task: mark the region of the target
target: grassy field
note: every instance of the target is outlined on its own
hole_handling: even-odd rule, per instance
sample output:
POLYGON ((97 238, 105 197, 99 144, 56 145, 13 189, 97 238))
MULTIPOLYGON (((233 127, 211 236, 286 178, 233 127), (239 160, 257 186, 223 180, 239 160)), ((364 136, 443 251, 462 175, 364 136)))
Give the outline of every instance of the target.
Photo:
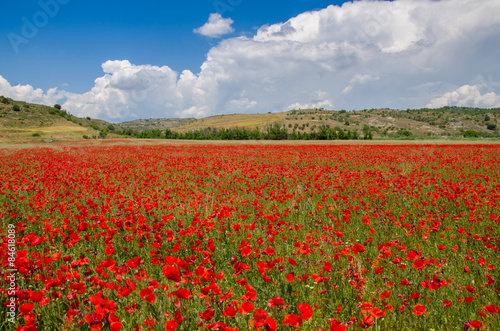
POLYGON ((0 311, 0 330, 27 330, 186 330, 466 330, 473 328, 500 330, 498 223, 500 146, 496 144, 425 144, 403 145, 398 142, 366 142, 354 144, 224 143, 195 144, 188 141, 93 140, 67 143, 51 143, 49 148, 22 145, 0 148, 0 228, 2 272, 0 302, 9 308, 0 311))
MULTIPOLYGON (((414 145, 418 146, 447 145, 500 145, 500 141, 495 139, 490 140, 484 139, 435 139, 433 140, 361 140, 341 141, 337 140, 331 141, 266 141, 262 140, 256 141, 247 140, 243 141, 224 141, 220 140, 212 141, 203 141, 203 145, 226 146, 252 145, 265 146, 343 146, 356 145, 363 146, 406 145, 410 146, 414 145)), ((200 145, 200 141, 194 140, 172 140, 111 138, 109 139, 71 140, 63 140, 47 142, 41 141, 20 142, 0 141, 0 148, 10 149, 43 148, 56 148, 94 146, 193 146, 200 145)))

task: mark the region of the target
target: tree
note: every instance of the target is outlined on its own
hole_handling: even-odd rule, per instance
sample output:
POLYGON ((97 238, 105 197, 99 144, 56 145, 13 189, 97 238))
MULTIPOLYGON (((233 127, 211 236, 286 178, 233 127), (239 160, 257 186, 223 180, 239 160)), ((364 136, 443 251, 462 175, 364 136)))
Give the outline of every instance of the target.
POLYGON ((475 138, 479 137, 479 136, 478 132, 477 132, 473 130, 468 130, 463 133, 463 135, 464 137, 469 138, 475 138))
POLYGON ((12 110, 18 112, 16 111, 20 111, 20 107, 16 104, 15 103, 12 107, 12 110))
POLYGON ((55 108, 59 110, 61 110, 61 105, 57 104, 55 104, 54 107, 55 108))
POLYGON ((362 138, 365 140, 369 140, 373 139, 373 138, 370 126, 369 126, 365 124, 363 128, 364 137, 362 138))
POLYGON ((398 133, 400 136, 408 137, 412 136, 412 132, 408 130, 399 130, 398 133))

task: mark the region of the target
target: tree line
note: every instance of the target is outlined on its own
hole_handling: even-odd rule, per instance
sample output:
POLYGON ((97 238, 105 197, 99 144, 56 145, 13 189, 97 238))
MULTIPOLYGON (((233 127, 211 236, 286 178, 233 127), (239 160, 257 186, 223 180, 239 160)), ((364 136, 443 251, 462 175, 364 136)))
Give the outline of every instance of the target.
POLYGON ((268 126, 264 130, 241 128, 209 128, 198 130, 189 131, 181 133, 168 129, 164 130, 156 129, 139 131, 140 132, 129 129, 121 131, 115 131, 115 133, 136 138, 147 139, 174 139, 197 140, 344 140, 373 139, 370 127, 366 126, 363 129, 363 136, 361 137, 356 130, 344 130, 338 127, 332 128, 324 126, 317 132, 299 132, 295 131, 289 132, 284 127, 276 123, 268 126))

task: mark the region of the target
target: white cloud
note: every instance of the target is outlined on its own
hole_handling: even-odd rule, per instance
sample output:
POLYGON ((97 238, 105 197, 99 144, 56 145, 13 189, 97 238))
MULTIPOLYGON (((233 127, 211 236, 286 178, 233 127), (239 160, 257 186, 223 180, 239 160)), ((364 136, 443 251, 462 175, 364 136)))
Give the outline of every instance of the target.
POLYGON ((344 89, 342 92, 344 94, 349 92, 357 85, 362 85, 372 81, 375 81, 380 79, 380 77, 367 74, 361 75, 362 74, 357 74, 353 76, 353 77, 349 82, 349 83, 344 89))
POLYGON ((239 99, 229 100, 227 103, 227 109, 234 109, 240 111, 245 111, 254 107, 258 105, 257 101, 253 100, 251 101, 247 98, 241 98, 243 99, 239 99))
POLYGON ((45 92, 41 89, 37 88, 37 90, 30 85, 23 85, 11 86, 9 82, 4 78, 0 74, 0 94, 11 98, 15 100, 20 100, 32 103, 51 105, 51 106, 55 104, 65 96, 65 92, 56 90, 58 88, 52 88, 45 92))
POLYGON ((206 36, 214 38, 219 38, 223 35, 233 32, 234 30, 231 25, 235 22, 230 18, 224 19, 218 12, 210 14, 208 22, 201 27, 193 30, 196 33, 206 36))
POLYGON ((467 106, 483 108, 491 108, 500 107, 500 95, 497 95, 495 92, 481 93, 479 86, 464 85, 454 91, 446 93, 442 96, 434 99, 426 106, 430 108, 437 108, 447 106, 467 106))
MULTIPOLYGON (((0 81, 0 94, 12 94, 21 99, 30 98, 52 103, 55 98, 63 96, 68 99, 62 106, 76 114, 118 121, 139 118, 208 116, 212 111, 218 114, 240 112, 272 112, 295 108, 316 108, 359 109, 379 107, 406 109, 441 103, 472 106, 482 105, 488 107, 495 105, 500 89, 499 83, 500 67, 497 60, 500 56, 500 1, 496 0, 401 0, 397 1, 357 1, 301 14, 285 22, 261 27, 254 36, 225 39, 209 51, 199 73, 194 73, 188 70, 178 73, 165 66, 138 65, 125 61, 109 61, 103 64, 103 76, 96 79, 93 88, 84 94, 69 93, 55 89, 44 92, 28 86, 11 87, 5 80, 0 81), (477 77, 486 77, 481 82, 477 82, 477 77)), ((231 24, 226 22, 225 29, 208 30, 209 35, 222 34, 231 24)), ((214 16, 213 22, 218 22, 223 18, 214 16)))

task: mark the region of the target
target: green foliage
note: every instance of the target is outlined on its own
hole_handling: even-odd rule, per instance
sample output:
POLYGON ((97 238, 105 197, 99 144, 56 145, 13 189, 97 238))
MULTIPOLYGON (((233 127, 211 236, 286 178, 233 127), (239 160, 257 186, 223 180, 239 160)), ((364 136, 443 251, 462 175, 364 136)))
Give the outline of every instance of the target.
POLYGON ((355 131, 351 132, 349 129, 347 132, 339 128, 331 128, 326 125, 320 126, 320 132, 302 133, 295 130, 291 133, 288 133, 285 127, 281 126, 277 122, 267 127, 264 131, 260 131, 256 128, 252 130, 244 128, 219 129, 211 128, 180 133, 167 129, 165 131, 153 130, 146 130, 139 132, 129 129, 121 131, 114 131, 119 134, 137 138, 148 139, 178 139, 201 140, 332 140, 341 139, 345 140, 352 139, 359 139, 359 134, 355 131))
POLYGON ((267 131, 267 138, 270 140, 286 140, 288 135, 286 129, 281 127, 278 123, 274 123, 273 125, 268 126, 267 131))
POLYGON ((39 137, 42 135, 40 133, 36 132, 31 135, 34 137, 39 137))
POLYGON ((479 136, 478 132, 477 132, 473 130, 468 130, 464 132, 463 135, 466 138, 475 138, 479 137, 479 136))
POLYGON ((497 126, 496 124, 488 124, 487 127, 488 130, 492 130, 492 131, 496 130, 497 126))
POLYGON ((57 104, 55 104, 54 107, 55 109, 60 110, 61 110, 61 105, 57 104))
POLYGON ((411 137, 413 135, 411 131, 407 130, 399 130, 398 133, 399 136, 404 137, 411 137))
POLYGON ((372 134, 372 130, 371 130, 370 126, 369 126, 365 124, 363 128, 363 135, 364 133, 363 139, 366 140, 372 140, 373 138, 372 134))
POLYGON ((17 112, 20 111, 20 107, 16 104, 15 103, 12 107, 12 110, 17 112))

